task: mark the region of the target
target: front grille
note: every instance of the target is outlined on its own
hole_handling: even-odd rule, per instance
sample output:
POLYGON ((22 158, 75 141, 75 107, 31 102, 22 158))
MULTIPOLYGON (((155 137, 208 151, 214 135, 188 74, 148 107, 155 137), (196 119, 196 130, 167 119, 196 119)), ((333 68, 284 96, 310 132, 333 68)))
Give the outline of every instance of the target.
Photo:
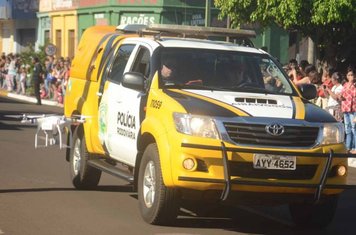
POLYGON ((314 145, 318 137, 319 127, 292 126, 284 126, 284 133, 279 136, 273 136, 267 133, 265 129, 266 125, 255 124, 235 123, 224 123, 227 132, 231 140, 233 140, 236 144, 247 145, 269 146, 292 147, 310 147, 314 145))
POLYGON ((229 161, 230 172, 231 176, 242 177, 252 178, 259 179, 266 179, 270 178, 272 179, 295 180, 303 180, 312 179, 317 169, 317 165, 297 165, 295 170, 280 170, 272 169, 274 170, 268 169, 254 169, 251 162, 243 162, 229 161))

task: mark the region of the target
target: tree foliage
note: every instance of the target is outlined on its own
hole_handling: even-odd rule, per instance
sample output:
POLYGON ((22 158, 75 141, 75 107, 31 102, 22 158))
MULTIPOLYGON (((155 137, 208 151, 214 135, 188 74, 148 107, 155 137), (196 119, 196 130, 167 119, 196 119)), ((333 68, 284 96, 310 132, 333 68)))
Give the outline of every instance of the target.
POLYGON ((31 68, 33 67, 32 60, 33 59, 31 58, 38 57, 41 63, 44 64, 45 56, 46 58, 45 50, 44 46, 40 46, 38 51, 35 51, 35 49, 33 45, 31 44, 29 44, 26 49, 20 55, 21 60, 23 64, 32 66, 31 67, 31 68))
POLYGON ((221 17, 229 17, 233 28, 245 23, 258 23, 263 26, 267 26, 273 22, 287 30, 296 30, 300 32, 305 36, 309 36, 316 42, 319 49, 319 58, 329 61, 333 56, 336 62, 341 61, 350 56, 347 51, 346 47, 354 46, 356 48, 355 42, 356 36, 356 0, 215 0, 215 6, 221 10, 221 17), (337 54, 330 57, 327 52, 330 49, 337 54))
MULTIPOLYGON (((33 66, 32 60, 34 57, 38 57, 41 63, 43 68, 44 68, 44 63, 46 56, 45 51, 45 47, 40 45, 39 50, 36 51, 33 45, 29 43, 25 50, 21 53, 18 55, 20 56, 22 65, 27 66, 29 66, 29 73, 32 73, 34 65, 33 66)), ((26 88, 26 93, 30 95, 34 95, 33 81, 31 78, 31 84, 30 86, 26 88)))

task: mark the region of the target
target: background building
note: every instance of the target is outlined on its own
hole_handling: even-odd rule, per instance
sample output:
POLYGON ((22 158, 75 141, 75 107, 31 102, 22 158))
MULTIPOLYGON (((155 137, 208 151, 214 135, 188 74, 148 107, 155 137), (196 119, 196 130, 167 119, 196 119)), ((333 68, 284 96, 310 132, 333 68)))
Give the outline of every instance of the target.
POLYGON ((36 31, 38 23, 36 13, 39 9, 39 0, 0 0, 0 48, 2 52, 9 53, 17 53, 21 52, 30 45, 34 46, 36 41, 37 35, 36 31))
POLYGON ((77 31, 78 27, 77 10, 78 1, 72 0, 40 0, 40 9, 37 15, 39 20, 38 29, 37 47, 47 45, 45 44, 51 43, 56 46, 56 56, 59 57, 60 56, 73 58, 76 47, 78 43, 77 31))
MULTIPOLYGON (((154 23, 205 26, 206 0, 0 0, 0 49, 6 53, 17 53, 22 51, 31 43, 38 50, 40 46, 44 46, 50 43, 56 46, 56 56, 73 57, 78 43, 85 29, 94 25, 113 25, 137 23, 142 24, 154 23)), ((263 30, 254 24, 253 29, 257 31, 257 36, 253 41, 256 47, 262 48, 278 59, 282 64, 287 63, 291 58, 304 59, 314 62, 313 45, 311 40, 295 37, 295 33, 289 33, 275 25, 272 25, 263 30)), ((213 6, 213 1, 211 1, 209 26, 220 27, 227 27, 227 21, 218 19, 219 10, 213 6)))

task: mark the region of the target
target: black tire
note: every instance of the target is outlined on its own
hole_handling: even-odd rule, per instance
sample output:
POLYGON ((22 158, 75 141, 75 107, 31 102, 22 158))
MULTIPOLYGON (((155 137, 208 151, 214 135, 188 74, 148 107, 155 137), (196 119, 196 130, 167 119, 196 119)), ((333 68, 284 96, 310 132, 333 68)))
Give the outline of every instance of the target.
POLYGON ((294 222, 298 227, 303 228, 323 228, 329 225, 332 221, 336 211, 337 206, 338 198, 337 196, 331 196, 324 199, 318 203, 314 204, 312 203, 300 203, 290 204, 289 207, 290 213, 294 222))
POLYGON ((138 195, 139 207, 143 220, 150 224, 163 225, 168 225, 173 223, 178 215, 179 205, 179 192, 177 189, 167 188, 164 184, 162 176, 159 155, 156 144, 150 144, 145 150, 140 164, 138 180, 138 195))
POLYGON ((101 175, 101 171, 88 165, 87 162, 90 157, 90 155, 87 150, 86 145, 83 129, 80 125, 74 132, 73 136, 73 140, 72 147, 70 153, 70 172, 72 183, 75 188, 82 190, 92 189, 96 187, 100 180, 101 175))

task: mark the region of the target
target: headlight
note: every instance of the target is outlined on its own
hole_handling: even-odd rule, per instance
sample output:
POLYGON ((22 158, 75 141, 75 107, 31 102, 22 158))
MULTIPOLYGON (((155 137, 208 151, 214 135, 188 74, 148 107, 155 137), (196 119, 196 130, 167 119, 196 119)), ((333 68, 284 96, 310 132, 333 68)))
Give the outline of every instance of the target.
POLYGON ((176 129, 178 132, 190 135, 202 137, 209 138, 219 139, 219 133, 214 122, 212 118, 206 117, 180 113, 173 113, 173 117, 175 124, 176 129))
POLYGON ((342 123, 333 123, 329 124, 325 124, 323 128, 323 137, 321 143, 322 144, 326 145, 327 144, 333 144, 340 143, 344 142, 344 135, 345 135, 344 131, 344 127, 342 123))

